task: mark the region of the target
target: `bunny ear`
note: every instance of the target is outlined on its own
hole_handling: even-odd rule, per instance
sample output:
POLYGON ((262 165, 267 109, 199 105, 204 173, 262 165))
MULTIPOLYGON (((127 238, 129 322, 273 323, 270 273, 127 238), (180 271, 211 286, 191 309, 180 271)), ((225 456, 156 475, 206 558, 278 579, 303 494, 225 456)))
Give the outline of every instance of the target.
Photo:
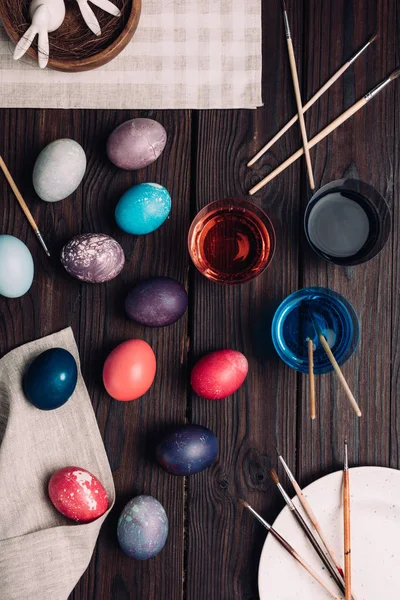
POLYGON ((98 21, 94 13, 88 4, 87 0, 78 0, 78 3, 82 16, 90 30, 97 36, 101 36, 101 29, 98 21))
POLYGON ((13 56, 14 60, 18 60, 24 55, 31 45, 34 39, 38 32, 37 26, 31 25, 28 29, 24 35, 19 41, 14 51, 13 56))
POLYGON ((91 0, 92 3, 110 14, 117 17, 121 16, 121 12, 118 8, 118 7, 108 0, 91 0))
POLYGON ((47 30, 43 28, 39 30, 38 45, 38 57, 39 66, 42 70, 47 66, 49 58, 49 41, 48 34, 47 30))

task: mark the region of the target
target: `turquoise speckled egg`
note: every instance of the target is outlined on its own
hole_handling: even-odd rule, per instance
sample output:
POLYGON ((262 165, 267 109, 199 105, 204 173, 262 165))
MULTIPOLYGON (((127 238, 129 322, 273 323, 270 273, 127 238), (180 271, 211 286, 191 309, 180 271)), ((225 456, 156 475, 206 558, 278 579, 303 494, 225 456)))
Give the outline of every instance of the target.
POLYGON ((25 244, 20 240, 12 235, 0 235, 0 294, 8 298, 17 298, 24 295, 30 288, 32 284, 34 273, 34 265, 31 253, 25 244))
POLYGON ((151 496, 145 495, 141 495, 130 500, 123 510, 118 521, 117 532, 118 541, 122 550, 129 556, 138 560, 146 560, 153 557, 159 553, 165 545, 168 534, 168 519, 165 511, 160 502, 151 496))
POLYGON ((162 225, 169 215, 171 208, 171 198, 167 189, 160 185, 155 183, 142 183, 134 186, 127 190, 121 198, 116 206, 115 215, 117 225, 124 231, 131 234, 142 235, 152 232, 162 225))

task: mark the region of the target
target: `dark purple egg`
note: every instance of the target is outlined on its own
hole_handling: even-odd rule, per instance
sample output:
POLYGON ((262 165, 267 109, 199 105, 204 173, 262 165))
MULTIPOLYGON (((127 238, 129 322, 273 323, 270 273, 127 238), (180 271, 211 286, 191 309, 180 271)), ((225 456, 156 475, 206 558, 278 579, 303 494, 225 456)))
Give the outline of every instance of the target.
POLYGON ((168 472, 175 475, 185 476, 197 473, 203 470, 209 466, 216 460, 218 453, 218 441, 214 433, 205 427, 198 425, 182 425, 166 435, 156 448, 156 458, 160 465, 168 472))
POLYGON ((63 248, 61 254, 61 261, 66 270, 74 277, 87 282, 96 283, 106 282, 116 277, 121 271, 125 262, 124 252, 118 242, 111 237, 105 234, 90 233, 77 236, 70 240, 63 248))
POLYGON ((141 324, 152 327, 160 327, 170 325, 178 320, 185 313, 188 303, 188 299, 187 294, 183 286, 177 281, 171 278, 159 276, 147 279, 140 282, 134 287, 128 295, 125 301, 125 309, 129 318, 141 324))
POLYGON ((118 541, 123 551, 129 556, 138 560, 146 560, 153 557, 161 551, 166 542, 168 534, 168 518, 164 509, 160 502, 151 496, 145 495, 141 495, 130 500, 124 508, 120 516, 117 527, 117 531, 118 541))

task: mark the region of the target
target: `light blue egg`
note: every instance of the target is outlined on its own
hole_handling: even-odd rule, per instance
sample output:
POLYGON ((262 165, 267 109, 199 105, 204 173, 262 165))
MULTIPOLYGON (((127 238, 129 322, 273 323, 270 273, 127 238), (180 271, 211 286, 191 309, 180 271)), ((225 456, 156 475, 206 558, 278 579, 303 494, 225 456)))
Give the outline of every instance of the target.
POLYGON ((25 244, 20 240, 12 235, 0 235, 0 294, 8 298, 17 298, 25 294, 30 288, 33 280, 34 272, 34 265, 31 253, 25 244))
POLYGON ((119 227, 124 231, 131 234, 140 235, 146 234, 152 232, 162 225, 169 215, 171 208, 171 198, 167 189, 160 185, 155 183, 142 183, 134 186, 127 190, 121 198, 116 206, 115 215, 116 221, 119 227))

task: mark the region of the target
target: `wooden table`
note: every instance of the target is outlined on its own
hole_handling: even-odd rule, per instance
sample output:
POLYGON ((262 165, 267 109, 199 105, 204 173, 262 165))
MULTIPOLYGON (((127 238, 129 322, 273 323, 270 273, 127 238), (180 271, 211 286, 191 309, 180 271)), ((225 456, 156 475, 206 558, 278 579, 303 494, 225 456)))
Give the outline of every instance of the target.
MULTIPOLYGON (((21 300, 0 299, 0 353, 71 325, 79 345, 83 371, 113 471, 117 493, 116 506, 104 525, 91 564, 70 598, 74 600, 256 600, 257 596, 257 567, 266 532, 236 502, 244 496, 271 521, 283 505, 268 476, 268 468, 276 465, 275 444, 279 445, 303 485, 342 466, 343 436, 350 438, 350 464, 399 466, 399 412, 400 270, 398 265, 400 88, 396 82, 311 152, 317 186, 348 174, 374 184, 391 206, 394 232, 382 253, 368 264, 352 268, 340 268, 321 261, 306 245, 302 227, 303 210, 310 196, 304 162, 297 162, 253 199, 268 212, 277 232, 277 250, 272 266, 256 280, 240 287, 222 287, 203 278, 190 263, 185 240, 190 222, 199 209, 216 198, 245 195, 252 185, 301 146, 300 131, 295 127, 251 170, 245 166, 249 158, 296 112, 280 7, 278 0, 269 0, 264 10, 264 108, 257 111, 170 111, 0 110, 1 149, 54 255, 48 261, 1 176, 1 232, 15 235, 27 243, 34 256, 36 275, 31 289, 21 300), (333 375, 317 377, 317 420, 312 427, 308 414, 306 378, 283 365, 271 348, 270 325, 273 311, 287 294, 307 285, 329 286, 353 303, 361 324, 361 339, 356 355, 342 368, 363 409, 363 418, 356 419, 333 375), (220 458, 209 470, 188 478, 177 478, 162 471, 153 460, 154 441, 167 425, 187 422, 202 424, 214 430, 220 442, 220 458), (88 169, 83 183, 73 197, 51 206, 36 199, 30 175, 36 156, 48 141, 69 136, 80 142, 88 154, 88 169), (171 531, 164 551, 149 562, 136 562, 122 554, 116 542, 116 522, 121 509, 130 498, 142 493, 155 495, 166 508, 171 531), (114 401, 106 394, 101 381, 102 364, 110 350, 125 339, 138 337, 149 341, 158 358, 158 372, 154 385, 144 398, 127 404, 114 401), (178 279, 189 289, 190 305, 185 317, 169 328, 150 330, 128 321, 123 312, 123 298, 134 282, 151 275, 167 275, 178 279), (82 232, 105 232, 119 239, 126 253, 127 265, 118 279, 103 285, 82 284, 68 276, 58 261, 58 251, 69 238, 82 232), (103 145, 115 125, 140 114, 161 121, 168 131, 168 144, 160 159, 144 171, 119 172, 107 160, 103 145), (119 231, 112 216, 116 202, 129 185, 153 180, 167 186, 174 202, 171 217, 157 232, 140 238, 119 231), (192 393, 188 382, 191 365, 204 353, 220 348, 235 348, 249 357, 250 369, 246 382, 234 396, 219 403, 200 399, 192 393)), ((298 0, 288 5, 304 100, 309 97, 378 29, 379 40, 307 114, 306 122, 310 137, 399 66, 400 11, 397 0, 298 0)))

